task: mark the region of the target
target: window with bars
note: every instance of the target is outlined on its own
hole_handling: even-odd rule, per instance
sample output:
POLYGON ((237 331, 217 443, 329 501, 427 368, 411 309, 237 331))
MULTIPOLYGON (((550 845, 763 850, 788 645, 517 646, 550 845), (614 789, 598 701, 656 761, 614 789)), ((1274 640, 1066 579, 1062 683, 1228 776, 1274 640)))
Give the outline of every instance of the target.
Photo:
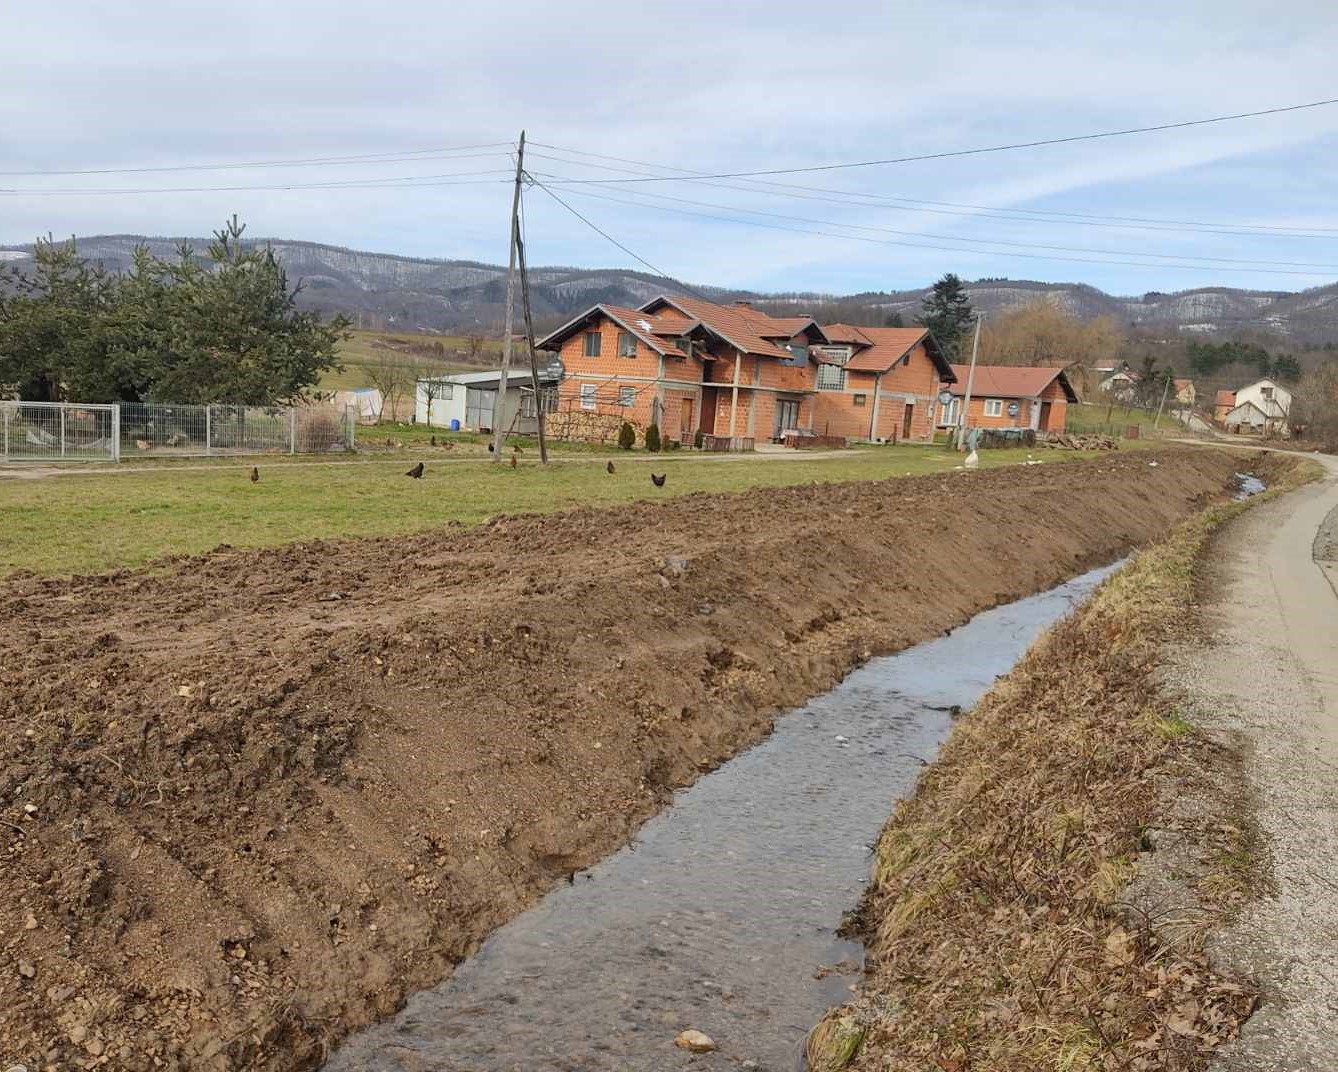
POLYGON ((816 386, 817 390, 839 391, 844 389, 846 385, 846 370, 841 366, 823 363, 817 366, 816 386))

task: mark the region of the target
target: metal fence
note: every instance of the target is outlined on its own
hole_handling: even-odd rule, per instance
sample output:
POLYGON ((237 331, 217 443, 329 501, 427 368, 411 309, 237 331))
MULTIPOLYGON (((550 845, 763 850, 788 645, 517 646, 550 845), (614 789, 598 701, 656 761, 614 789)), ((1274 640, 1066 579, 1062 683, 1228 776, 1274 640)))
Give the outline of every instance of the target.
POLYGON ((179 457, 274 453, 322 453, 352 450, 355 442, 356 415, 349 409, 323 405, 284 407, 146 404, 83 405, 68 403, 0 402, 3 424, 2 461, 116 461, 136 457, 179 457))

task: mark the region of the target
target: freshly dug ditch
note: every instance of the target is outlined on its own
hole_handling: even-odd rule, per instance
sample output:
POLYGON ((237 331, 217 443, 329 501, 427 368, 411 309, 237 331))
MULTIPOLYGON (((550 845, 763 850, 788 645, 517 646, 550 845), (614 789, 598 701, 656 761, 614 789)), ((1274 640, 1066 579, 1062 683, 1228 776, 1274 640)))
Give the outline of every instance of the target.
POLYGON ((686 497, 665 503, 509 519, 406 538, 316 543, 168 561, 154 569, 63 580, 14 577, 0 587, 0 1060, 64 1067, 294 1069, 318 1065, 336 1039, 397 1009, 408 993, 439 981, 489 933, 560 882, 625 842, 673 791, 766 735, 775 712, 828 688, 856 663, 927 638, 989 606, 1025 596, 1167 532, 1178 519, 1227 491, 1240 458, 1213 451, 1184 450, 936 477, 686 497))

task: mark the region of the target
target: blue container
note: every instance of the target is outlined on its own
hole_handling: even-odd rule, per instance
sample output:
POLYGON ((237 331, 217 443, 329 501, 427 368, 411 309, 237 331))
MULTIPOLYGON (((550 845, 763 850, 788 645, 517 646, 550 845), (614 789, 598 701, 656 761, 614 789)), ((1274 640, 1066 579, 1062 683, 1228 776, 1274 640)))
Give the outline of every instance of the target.
POLYGON ((460 420, 452 418, 450 422, 450 430, 457 433, 460 429, 460 420))

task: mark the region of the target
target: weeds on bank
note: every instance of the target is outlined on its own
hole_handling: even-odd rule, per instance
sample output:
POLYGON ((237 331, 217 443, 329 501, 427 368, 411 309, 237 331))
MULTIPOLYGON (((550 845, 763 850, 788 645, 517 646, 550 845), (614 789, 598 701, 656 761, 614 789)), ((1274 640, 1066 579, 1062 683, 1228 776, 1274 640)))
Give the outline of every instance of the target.
MULTIPOLYGON (((1162 944, 1153 924, 1121 901, 1157 813, 1155 778, 1180 760, 1192 743, 1192 728, 1158 693, 1152 680, 1157 644, 1177 630, 1194 598, 1195 565, 1211 532, 1249 503, 1211 506, 1106 582, 1086 607, 1054 629, 955 729, 939 760, 925 770, 914 796, 899 803, 877 846, 873 880, 856 923, 869 948, 870 973, 854 1006, 831 1014, 809 1038, 810 1067, 975 1072, 1048 1069, 1095 1072, 1201 1069, 1214 1047, 1231 1038, 1256 1001, 1250 986, 1212 974, 1198 943, 1162 944), (858 1028, 857 1057, 837 1044, 858 1028)), ((1209 879, 1223 897, 1235 896, 1250 879, 1252 850, 1242 822, 1240 843, 1226 842, 1209 879)), ((1314 477, 1303 466, 1277 473, 1274 495, 1314 477)))

